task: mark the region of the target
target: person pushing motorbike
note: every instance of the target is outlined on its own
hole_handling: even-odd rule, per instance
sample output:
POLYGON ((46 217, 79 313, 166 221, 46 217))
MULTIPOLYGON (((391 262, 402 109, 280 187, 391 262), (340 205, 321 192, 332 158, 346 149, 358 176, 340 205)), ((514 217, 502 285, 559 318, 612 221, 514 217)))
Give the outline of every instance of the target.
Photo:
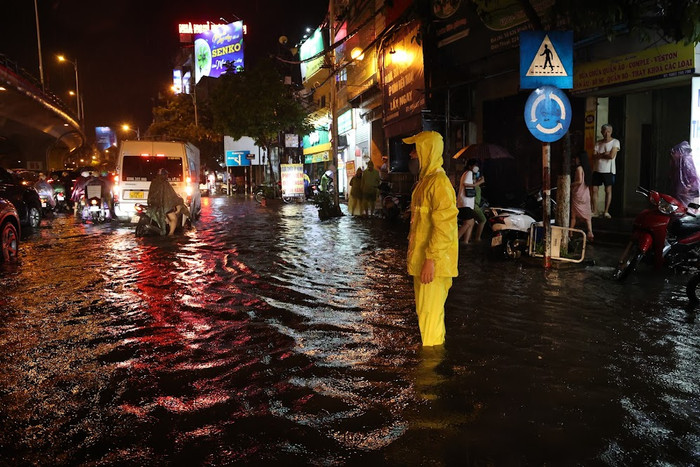
POLYGON ((165 168, 161 168, 151 182, 147 198, 148 210, 151 217, 164 232, 165 230, 166 221, 168 226, 168 235, 173 235, 176 229, 178 217, 181 213, 190 219, 190 213, 184 202, 183 198, 177 194, 168 180, 168 172, 165 168))

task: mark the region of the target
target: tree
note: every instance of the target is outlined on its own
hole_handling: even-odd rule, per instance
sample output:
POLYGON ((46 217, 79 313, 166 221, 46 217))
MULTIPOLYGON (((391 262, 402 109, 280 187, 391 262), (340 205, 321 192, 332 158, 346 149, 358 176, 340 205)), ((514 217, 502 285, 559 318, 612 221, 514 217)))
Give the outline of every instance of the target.
POLYGON ((203 166, 220 169, 223 161, 223 136, 212 129, 212 118, 207 102, 198 102, 198 125, 195 125, 194 110, 194 103, 190 95, 184 94, 177 94, 167 99, 164 106, 155 107, 153 111, 154 121, 146 132, 147 136, 159 136, 171 139, 188 141, 197 146, 200 151, 203 166))
MULTIPOLYGON (((553 11, 556 16, 566 18, 573 26, 575 31, 590 35, 591 31, 602 32, 609 40, 620 31, 621 25, 630 31, 639 33, 645 39, 652 38, 650 34, 656 34, 661 37, 678 42, 693 43, 700 42, 700 2, 696 0, 591 0, 584 2, 577 0, 557 0, 553 11)), ((528 0, 521 0, 525 4, 528 0)))
MULTIPOLYGON (((246 136, 253 138, 256 144, 264 149, 269 154, 269 149, 277 143, 280 132, 292 132, 303 135, 310 133, 313 129, 308 119, 308 115, 296 97, 292 86, 284 84, 274 62, 269 59, 263 59, 251 68, 235 73, 231 69, 219 78, 216 86, 212 91, 211 109, 214 121, 214 128, 236 139, 246 136)), ((270 157, 268 157, 269 167, 272 180, 274 181, 274 174, 270 157)))

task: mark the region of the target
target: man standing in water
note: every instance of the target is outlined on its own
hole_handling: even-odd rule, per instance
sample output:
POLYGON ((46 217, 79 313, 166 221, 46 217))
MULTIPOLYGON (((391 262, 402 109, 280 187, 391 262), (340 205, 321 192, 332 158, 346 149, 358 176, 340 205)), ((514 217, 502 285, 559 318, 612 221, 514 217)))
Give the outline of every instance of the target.
POLYGON ((455 191, 443 168, 443 138, 439 133, 432 131, 424 131, 414 136, 403 139, 404 143, 415 144, 410 163, 419 165, 419 179, 412 193, 411 208, 411 220, 407 261, 408 273, 413 276, 416 307, 423 346, 435 346, 445 344, 444 306, 453 278, 458 275, 457 266, 458 249, 457 228, 457 213, 455 191))

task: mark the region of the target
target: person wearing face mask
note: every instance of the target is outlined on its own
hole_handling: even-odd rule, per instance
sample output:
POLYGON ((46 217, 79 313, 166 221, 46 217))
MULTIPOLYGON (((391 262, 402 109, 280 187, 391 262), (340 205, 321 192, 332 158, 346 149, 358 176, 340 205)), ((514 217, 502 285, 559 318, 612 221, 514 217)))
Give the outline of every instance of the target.
POLYGON ((456 205, 458 209, 458 219, 461 223, 458 232, 458 239, 463 244, 468 244, 470 239, 475 221, 475 201, 476 193, 474 189, 473 178, 473 173, 471 169, 468 165, 461 177, 459 183, 456 201, 456 205))
POLYGON ((482 173, 480 172, 479 161, 475 159, 471 159, 468 163, 468 170, 471 161, 471 171, 473 175, 473 184, 475 192, 474 203, 474 217, 477 227, 474 239, 477 242, 481 241, 481 236, 486 223, 486 218, 480 206, 482 194, 482 186, 485 182, 485 179, 482 173))
MULTIPOLYGON (((442 135, 433 131, 424 131, 402 141, 407 144, 415 144, 415 150, 411 152, 412 160, 417 160, 419 165, 418 181, 413 190, 411 201, 411 218, 407 259, 407 271, 413 277, 416 308, 423 347, 443 345, 445 340, 444 306, 453 278, 458 275, 457 265, 458 247, 456 218, 458 211, 456 205, 455 191, 442 166, 444 145, 442 135)), ((408 167, 416 166, 413 161, 408 167)))

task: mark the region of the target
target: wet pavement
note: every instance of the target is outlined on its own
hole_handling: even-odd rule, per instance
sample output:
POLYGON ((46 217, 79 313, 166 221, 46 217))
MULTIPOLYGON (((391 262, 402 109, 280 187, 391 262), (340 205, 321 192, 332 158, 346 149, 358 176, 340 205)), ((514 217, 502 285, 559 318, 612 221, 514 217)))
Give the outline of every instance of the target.
POLYGON ((700 327, 684 293, 685 278, 643 267, 623 285, 609 279, 622 245, 598 242, 589 248, 586 263, 545 271, 537 261, 497 261, 486 256, 483 243, 462 248, 459 277, 455 279, 446 308, 447 343, 443 349, 421 350, 409 278, 405 274, 406 227, 375 219, 349 217, 319 222, 313 205, 272 203, 266 208, 246 199, 205 198, 203 215, 195 230, 174 238, 135 238, 132 227, 121 225, 83 225, 68 216, 57 217, 23 239, 19 265, 0 265, 0 465, 302 464, 477 465, 695 465, 700 464, 700 327))

